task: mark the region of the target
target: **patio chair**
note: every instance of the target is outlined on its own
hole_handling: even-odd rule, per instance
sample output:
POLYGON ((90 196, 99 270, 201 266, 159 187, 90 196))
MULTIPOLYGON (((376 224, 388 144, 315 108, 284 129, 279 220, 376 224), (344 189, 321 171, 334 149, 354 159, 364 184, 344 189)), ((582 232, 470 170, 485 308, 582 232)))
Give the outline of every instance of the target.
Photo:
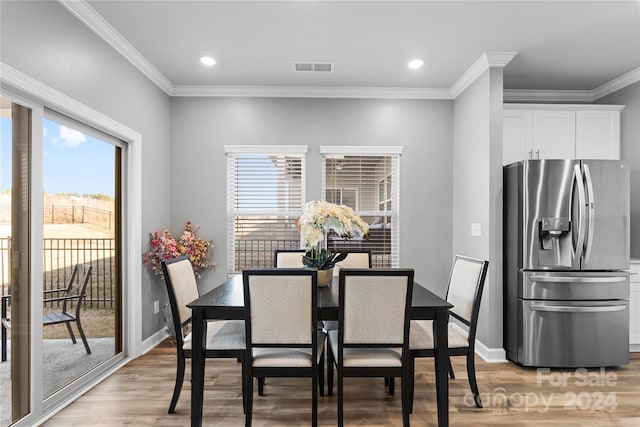
MULTIPOLYGON (((167 289, 175 334, 177 358, 177 369, 174 390, 168 413, 174 413, 180 394, 184 379, 186 359, 192 357, 192 333, 185 335, 185 329, 192 321, 191 309, 185 305, 198 298, 199 294, 193 268, 188 256, 184 255, 170 260, 161 261, 161 264, 167 289)), ((207 328, 206 347, 205 358, 234 358, 240 360, 242 364, 242 378, 243 410, 245 406, 245 348, 244 321, 236 320, 208 321, 207 328)))
MULTIPOLYGON (((76 339, 70 324, 75 323, 86 350, 87 354, 92 354, 81 323, 80 314, 80 309, 85 296, 86 288, 90 278, 92 270, 92 266, 88 264, 76 264, 70 277, 66 288, 47 290, 44 291, 44 303, 62 302, 61 310, 44 314, 43 321, 43 326, 61 324, 65 324, 73 343, 76 344, 76 339)), ((11 322, 7 312, 7 308, 10 303, 11 295, 4 295, 1 300, 2 346, 1 360, 6 362, 7 356, 7 331, 11 326, 11 322)))

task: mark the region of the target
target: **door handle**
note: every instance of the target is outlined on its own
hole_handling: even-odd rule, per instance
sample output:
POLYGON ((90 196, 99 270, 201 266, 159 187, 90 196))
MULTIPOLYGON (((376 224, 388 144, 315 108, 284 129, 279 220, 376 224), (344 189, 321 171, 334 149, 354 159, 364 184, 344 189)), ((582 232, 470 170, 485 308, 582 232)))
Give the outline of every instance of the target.
POLYGON ((584 170, 587 193, 587 209, 588 213, 587 224, 587 229, 584 256, 584 262, 589 263, 593 245, 594 224, 595 210, 595 196, 589 166, 588 164, 584 164, 584 170))
POLYGON ((552 283, 559 282, 565 283, 569 282, 582 283, 615 283, 624 282, 627 280, 626 276, 622 276, 594 277, 586 277, 564 276, 555 277, 549 276, 543 276, 531 275, 530 279, 535 282, 541 282, 552 283))
POLYGON ((536 152, 536 158, 539 159, 540 159, 540 149, 537 149, 536 152))
POLYGON ((578 235, 574 251, 574 259, 579 260, 582 256, 584 248, 585 234, 585 220, 586 198, 583 178, 581 169, 579 163, 574 166, 574 182, 576 186, 578 194, 578 207, 579 211, 578 216, 579 220, 578 231, 578 235))
POLYGON ((531 148, 528 152, 529 156, 529 159, 533 159, 533 151, 531 148))
POLYGON ((573 312, 582 313, 605 312, 613 312, 626 310, 627 305, 619 305, 597 306, 571 306, 541 305, 533 304, 529 306, 532 311, 551 312, 573 312))

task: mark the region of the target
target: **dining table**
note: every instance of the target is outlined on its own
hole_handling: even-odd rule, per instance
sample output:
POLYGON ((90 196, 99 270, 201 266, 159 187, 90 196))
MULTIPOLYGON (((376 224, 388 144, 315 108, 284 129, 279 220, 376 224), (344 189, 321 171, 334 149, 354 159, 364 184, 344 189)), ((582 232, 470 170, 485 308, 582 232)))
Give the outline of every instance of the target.
MULTIPOLYGON (((245 320, 244 308, 243 279, 240 274, 226 280, 187 305, 192 311, 192 354, 191 369, 192 373, 191 396, 191 427, 198 427, 202 425, 207 324, 208 320, 245 320)), ((445 300, 423 286, 414 282, 410 316, 412 320, 433 320, 434 329, 436 361, 435 366, 437 414, 439 427, 448 426, 449 410, 448 385, 448 326, 449 309, 454 307, 445 300)), ((323 320, 338 320, 338 280, 335 276, 333 283, 325 287, 318 287, 318 319, 323 320)))

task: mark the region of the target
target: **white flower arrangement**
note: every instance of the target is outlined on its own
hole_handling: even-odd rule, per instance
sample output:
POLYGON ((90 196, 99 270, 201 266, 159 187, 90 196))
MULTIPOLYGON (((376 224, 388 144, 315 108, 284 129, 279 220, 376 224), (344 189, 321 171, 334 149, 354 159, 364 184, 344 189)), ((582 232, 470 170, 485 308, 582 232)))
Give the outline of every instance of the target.
POLYGON ((342 205, 338 205, 324 201, 311 201, 306 203, 303 209, 303 213, 300 219, 300 229, 305 248, 310 249, 315 248, 320 242, 326 238, 327 233, 333 231, 342 238, 349 239, 357 235, 366 237, 369 231, 369 227, 367 223, 360 218, 350 207, 342 205))

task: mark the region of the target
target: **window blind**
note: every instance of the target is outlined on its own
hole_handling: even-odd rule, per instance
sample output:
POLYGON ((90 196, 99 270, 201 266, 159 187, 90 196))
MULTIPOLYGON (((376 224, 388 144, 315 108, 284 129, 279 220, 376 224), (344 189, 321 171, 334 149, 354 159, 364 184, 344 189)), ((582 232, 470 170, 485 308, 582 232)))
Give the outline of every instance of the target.
POLYGON ((305 159, 306 147, 296 150, 290 147, 279 149, 272 147, 257 147, 255 151, 244 148, 235 151, 227 147, 228 197, 228 274, 236 274, 247 268, 273 267, 273 254, 276 249, 297 249, 300 244, 300 237, 294 221, 300 216, 305 198, 305 159))
POLYGON ((322 187, 323 195, 327 201, 349 206, 368 223, 370 228, 369 239, 354 238, 348 241, 334 235, 329 235, 329 249, 333 251, 346 250, 371 250, 372 254, 373 267, 399 267, 399 231, 400 211, 399 188, 399 163, 401 148, 397 147, 320 147, 323 156, 322 187), (353 152, 347 150, 358 150, 353 152))

